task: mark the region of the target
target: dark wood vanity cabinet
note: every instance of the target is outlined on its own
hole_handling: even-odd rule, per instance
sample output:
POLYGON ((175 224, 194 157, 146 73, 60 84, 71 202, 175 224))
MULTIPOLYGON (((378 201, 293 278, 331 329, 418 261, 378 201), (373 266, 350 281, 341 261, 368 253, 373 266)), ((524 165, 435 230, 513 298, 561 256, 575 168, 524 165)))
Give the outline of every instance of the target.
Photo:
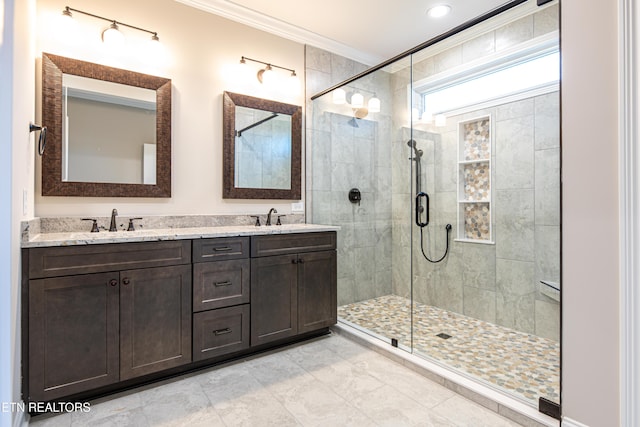
POLYGON ((28 250, 29 281, 25 296, 28 306, 28 399, 35 401, 46 401, 78 393, 185 364, 191 362, 191 253, 190 242, 151 242, 104 245, 40 248, 28 250), (70 272, 87 274, 65 275, 70 272), (144 267, 163 264, 163 267, 144 267))
POLYGON ((23 249, 23 398, 27 401, 49 401, 59 399, 92 397, 264 349, 321 333, 336 322, 336 232, 314 232, 304 233, 166 241, 85 245, 23 249))
POLYGON ((46 401, 111 384, 119 381, 119 303, 118 274, 107 273, 29 280, 29 327, 28 380, 29 398, 33 401, 46 401))
POLYGON ((193 360, 198 361, 246 350, 250 347, 249 333, 250 323, 250 276, 249 237, 240 237, 236 238, 218 238, 193 240, 193 276, 194 280, 193 305, 193 360))
POLYGON ((337 322, 336 237, 335 232, 253 236, 251 244, 252 257, 251 270, 251 346, 259 345, 331 326, 337 322))

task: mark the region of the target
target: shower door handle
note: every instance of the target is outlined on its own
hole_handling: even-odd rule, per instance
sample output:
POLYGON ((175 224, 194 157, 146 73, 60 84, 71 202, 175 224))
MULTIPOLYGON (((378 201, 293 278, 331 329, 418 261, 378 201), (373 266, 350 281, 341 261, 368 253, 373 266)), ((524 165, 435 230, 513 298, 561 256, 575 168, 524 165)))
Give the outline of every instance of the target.
POLYGON ((429 197, 427 193, 423 192, 419 192, 416 197, 415 204, 415 217, 416 225, 422 228, 428 225, 429 221, 429 197), (420 218, 423 208, 425 213, 425 220, 423 223, 420 218), (424 207, 421 203, 421 199, 424 199, 425 202, 424 207))

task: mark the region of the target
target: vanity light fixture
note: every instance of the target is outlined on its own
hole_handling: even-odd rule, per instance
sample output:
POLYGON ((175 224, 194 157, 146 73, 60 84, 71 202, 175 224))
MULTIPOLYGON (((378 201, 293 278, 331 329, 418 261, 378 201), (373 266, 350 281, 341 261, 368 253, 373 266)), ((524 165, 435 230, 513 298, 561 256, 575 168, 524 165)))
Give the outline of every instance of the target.
POLYGON ((300 81, 294 69, 287 68, 248 57, 242 56, 240 62, 241 66, 246 66, 246 61, 254 62, 265 65, 265 68, 261 68, 257 73, 257 78, 259 82, 267 86, 273 83, 274 77, 275 77, 273 68, 277 68, 291 72, 289 79, 290 84, 291 88, 299 91, 300 87, 300 81))
POLYGON ((346 100, 347 96, 347 92, 342 88, 338 88, 332 91, 332 98, 333 104, 338 105, 346 104, 351 107, 356 118, 364 118, 370 113, 376 113, 381 111, 381 102, 374 92, 370 92, 373 96, 368 101, 366 107, 364 101, 364 96, 360 93, 361 91, 368 92, 368 91, 360 89, 354 91, 351 95, 349 105, 346 100))
POLYGON ((73 20, 73 16, 72 12, 75 12, 105 21, 110 22, 110 25, 102 33, 102 39, 105 44, 114 47, 124 44, 125 39, 124 35, 120 30, 120 26, 122 26, 144 32, 151 34, 151 42, 159 45, 159 38, 156 32, 145 29, 118 21, 114 19, 110 19, 94 14, 66 6, 62 13, 62 14, 66 21, 73 20))

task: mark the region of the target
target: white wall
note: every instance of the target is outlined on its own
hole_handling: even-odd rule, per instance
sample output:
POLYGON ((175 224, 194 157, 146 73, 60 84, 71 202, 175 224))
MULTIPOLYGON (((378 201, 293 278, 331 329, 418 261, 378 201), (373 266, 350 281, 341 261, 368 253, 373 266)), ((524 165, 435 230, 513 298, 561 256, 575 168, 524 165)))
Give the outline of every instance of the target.
MULTIPOLYGON (((0 0, 0 95, 0 151, 5 154, 0 157, 0 402, 12 402, 12 385, 11 374, 13 369, 12 364, 12 306, 11 277, 12 264, 11 217, 11 156, 12 88, 13 76, 12 63, 13 41, 13 0, 0 0)), ((11 427, 11 413, 0 413, 0 427, 11 427)))
POLYGON ((562 400, 564 416, 593 427, 619 425, 619 380, 618 376, 619 318, 617 140, 618 114, 617 0, 561 0, 562 86, 563 271, 562 400))
MULTIPOLYGON (((0 91, 3 95, 0 102, 0 149, 2 153, 0 164, 0 302, 0 402, 18 402, 20 398, 20 266, 19 227, 20 221, 33 216, 34 159, 34 140, 28 130, 29 121, 33 121, 35 99, 34 86, 34 38, 32 34, 35 0, 3 0, 4 15, 0 51, 0 91), (27 191, 26 211, 23 212, 23 190, 27 191)), ((21 414, 1 414, 0 423, 3 427, 19 421, 21 414)))
MULTIPOLYGON (((63 42, 58 36, 58 18, 68 2, 61 0, 38 0, 38 36, 37 53, 47 52, 170 78, 173 84, 172 157, 172 197, 167 199, 43 197, 39 196, 41 180, 39 166, 37 171, 35 210, 36 216, 106 216, 114 206, 121 215, 204 214, 266 213, 270 207, 276 207, 279 212, 287 213, 291 211, 291 201, 270 201, 222 200, 222 93, 226 90, 264 97, 303 106, 304 90, 295 96, 280 93, 271 95, 261 93, 253 83, 257 79, 252 75, 248 76, 252 85, 237 82, 237 76, 229 72, 239 61, 242 55, 294 69, 304 82, 304 46, 300 44, 186 6, 171 0, 98 0, 70 6, 157 32, 168 54, 166 63, 155 67, 138 52, 137 57, 115 58, 119 55, 104 55, 96 48, 101 43, 97 39, 105 26, 103 22, 75 13, 80 29, 97 38, 76 46, 63 42)), ((129 39, 147 39, 144 33, 123 30, 129 39)))

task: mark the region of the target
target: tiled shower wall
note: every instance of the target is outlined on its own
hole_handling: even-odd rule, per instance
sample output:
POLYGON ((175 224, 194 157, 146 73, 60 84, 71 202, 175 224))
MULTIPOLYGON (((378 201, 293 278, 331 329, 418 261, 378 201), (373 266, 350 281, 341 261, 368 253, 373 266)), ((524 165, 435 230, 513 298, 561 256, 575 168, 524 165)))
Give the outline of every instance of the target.
MULTIPOLYGON (((445 251, 445 224, 452 224, 450 255, 442 263, 434 265, 423 259, 419 249, 413 253, 414 297, 418 301, 554 340, 559 338, 559 302, 540 293, 540 279, 560 283, 560 268, 559 97, 557 91, 523 100, 447 118, 447 127, 415 125, 412 133, 406 127, 401 138, 395 142, 393 166, 405 170, 409 167, 405 160, 411 151, 405 142, 412 136, 423 151, 423 186, 431 197, 431 223, 424 231, 424 250, 432 258, 439 258, 445 251), (493 202, 492 209, 493 245, 453 241, 457 231, 458 122, 479 117, 490 113, 493 122, 492 175, 493 202)), ((554 6, 413 64, 413 80, 418 80, 558 29, 558 9, 554 6)), ((406 211, 407 198, 404 203, 394 204, 394 218, 401 218, 394 230, 393 246, 401 253, 407 250, 412 238, 415 249, 420 247, 419 229, 412 224, 411 212, 406 211)), ((395 293, 401 295, 406 293, 410 284, 407 270, 403 268, 393 272, 395 293)), ((406 89, 394 84, 399 105, 406 100, 406 89)), ((400 194, 410 194, 409 181, 394 188, 400 194)), ((406 71, 395 73, 393 78, 400 82, 406 81, 406 71)), ((395 122, 401 122, 403 118, 398 115, 395 122)))
MULTIPOLYGON (((390 294, 392 290, 391 267, 391 192, 390 188, 391 172, 389 135, 390 129, 390 116, 376 112, 375 118, 355 119, 351 113, 337 110, 332 112, 330 104, 315 105, 308 101, 307 106, 306 150, 307 154, 307 211, 311 222, 340 225, 337 244, 338 260, 338 305, 344 304, 390 294), (349 191, 353 188, 359 189, 363 198, 360 203, 351 203, 348 198, 349 191), (313 107, 322 108, 322 112, 314 114, 313 107)), ((366 69, 366 66, 314 47, 306 46, 307 98, 366 69)), ((356 83, 359 90, 375 90, 382 103, 390 103, 388 86, 389 75, 366 79, 356 83)))
MULTIPOLYGON (((558 7, 554 6, 414 63, 412 68, 396 65, 393 70, 380 70, 353 83, 359 89, 374 91, 382 101, 383 111, 361 120, 332 109, 330 95, 307 104, 307 191, 308 221, 343 226, 338 235, 338 305, 393 293, 409 297, 413 278, 414 297, 419 301, 526 332, 557 340, 559 333, 559 303, 539 292, 539 280, 559 281, 559 100, 556 92, 455 117, 449 117, 445 128, 408 127, 407 88, 411 78, 418 80, 558 29, 558 7), (492 170, 492 224, 495 244, 453 242, 457 232, 457 122, 484 115, 491 114, 493 123, 492 170), (418 229, 414 224, 411 164, 411 150, 407 143, 412 137, 424 152, 422 163, 423 190, 431 196, 431 224, 425 230, 424 250, 431 258, 439 258, 445 249, 445 224, 452 223, 450 255, 440 264, 432 265, 421 257, 418 229), (358 187, 364 196, 359 206, 347 200, 348 190, 358 187), (413 260, 409 256, 413 242, 413 260)), ((307 67, 307 98, 365 69, 362 65, 308 45, 306 53, 307 67)))

